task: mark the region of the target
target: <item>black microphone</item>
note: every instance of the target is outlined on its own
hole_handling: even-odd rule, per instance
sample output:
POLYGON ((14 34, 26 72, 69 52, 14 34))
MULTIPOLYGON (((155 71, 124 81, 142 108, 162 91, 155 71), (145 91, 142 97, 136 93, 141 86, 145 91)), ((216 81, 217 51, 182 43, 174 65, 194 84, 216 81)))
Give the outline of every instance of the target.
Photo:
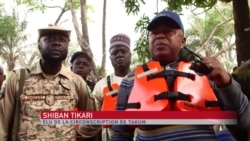
POLYGON ((201 61, 202 59, 203 58, 199 55, 190 50, 186 47, 182 47, 178 55, 180 60, 181 60, 185 62, 192 62, 190 69, 194 70, 197 74, 201 75, 205 75, 209 74, 212 70, 213 69, 212 67, 205 64, 201 61))

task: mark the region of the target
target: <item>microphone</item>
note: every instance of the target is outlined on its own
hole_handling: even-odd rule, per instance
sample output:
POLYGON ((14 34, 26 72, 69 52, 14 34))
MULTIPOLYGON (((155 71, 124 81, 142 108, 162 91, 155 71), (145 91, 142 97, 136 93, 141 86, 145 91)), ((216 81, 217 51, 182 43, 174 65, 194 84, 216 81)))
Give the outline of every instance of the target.
POLYGON ((185 62, 192 62, 191 65, 190 69, 194 70, 198 75, 205 75, 209 74, 212 70, 213 68, 211 66, 207 65, 201 61, 202 59, 203 58, 199 55, 190 50, 185 46, 186 47, 181 48, 181 49, 178 55, 180 60, 184 61, 185 62))

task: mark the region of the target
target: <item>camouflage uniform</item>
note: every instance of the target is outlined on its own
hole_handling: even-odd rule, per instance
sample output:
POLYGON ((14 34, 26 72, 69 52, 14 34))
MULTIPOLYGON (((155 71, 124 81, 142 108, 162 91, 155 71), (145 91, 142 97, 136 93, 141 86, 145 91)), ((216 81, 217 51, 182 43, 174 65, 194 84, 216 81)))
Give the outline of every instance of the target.
MULTIPOLYGON (((87 138, 93 135, 97 132, 95 126, 80 126, 78 133, 75 128, 74 125, 43 125, 39 119, 41 111, 46 110, 52 111, 59 110, 73 110, 74 107, 77 106, 79 110, 95 110, 94 100, 93 99, 88 92, 86 88, 86 84, 83 79, 69 70, 67 70, 63 65, 60 71, 57 75, 47 75, 43 73, 39 62, 37 65, 28 69, 29 73, 29 76, 26 80, 24 85, 23 92, 20 97, 21 104, 20 123, 18 132, 18 136, 19 140, 24 141, 76 141, 75 137, 79 132, 83 137, 87 138)), ((7 85, 4 99, 0 103, 0 140, 3 141, 7 140, 8 130, 11 121, 10 121, 14 108, 15 96, 18 90, 18 81, 20 77, 20 71, 15 71, 12 75, 7 82, 7 85)))

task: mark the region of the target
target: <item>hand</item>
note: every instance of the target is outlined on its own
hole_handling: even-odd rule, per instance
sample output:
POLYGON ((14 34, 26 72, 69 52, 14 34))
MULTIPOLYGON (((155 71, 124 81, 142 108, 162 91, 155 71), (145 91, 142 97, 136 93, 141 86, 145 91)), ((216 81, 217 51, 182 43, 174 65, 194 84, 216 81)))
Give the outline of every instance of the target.
POLYGON ((204 57, 203 59, 202 57, 202 62, 207 65, 211 67, 212 69, 212 71, 207 75, 208 79, 214 81, 217 86, 220 87, 224 87, 228 86, 231 82, 231 76, 229 74, 225 69, 221 63, 214 57, 204 57))

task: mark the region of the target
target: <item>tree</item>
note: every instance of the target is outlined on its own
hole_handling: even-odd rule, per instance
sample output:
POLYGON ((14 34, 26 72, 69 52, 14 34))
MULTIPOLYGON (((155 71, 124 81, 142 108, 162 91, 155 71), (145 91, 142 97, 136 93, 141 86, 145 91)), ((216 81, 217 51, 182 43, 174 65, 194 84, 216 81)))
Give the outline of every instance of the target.
POLYGON ((235 57, 234 57, 236 53, 234 52, 233 48, 235 47, 235 43, 232 40, 234 36, 233 23, 233 21, 230 4, 228 5, 216 4, 215 6, 205 13, 204 14, 203 12, 202 17, 195 13, 189 18, 191 20, 189 20, 191 27, 185 31, 185 36, 187 37, 187 41, 186 43, 187 47, 199 54, 201 54, 204 56, 213 56, 218 58, 225 66, 229 72, 232 72, 233 66, 234 68, 236 64, 234 63, 235 57))
MULTIPOLYGON (((217 56, 221 55, 226 51, 233 48, 235 44, 228 44, 229 42, 231 43, 230 39, 231 39, 233 32, 234 34, 233 30, 224 30, 220 27, 226 27, 224 26, 229 24, 228 23, 232 26, 232 17, 226 17, 229 19, 225 19, 225 16, 221 17, 221 10, 229 16, 230 12, 230 8, 225 12, 226 11, 221 9, 220 12, 217 7, 216 11, 218 12, 213 12, 212 16, 210 11, 210 16, 207 14, 210 19, 206 19, 206 21, 202 18, 198 19, 195 17, 199 17, 196 15, 189 19, 191 19, 197 20, 195 21, 199 23, 195 23, 193 24, 197 26, 192 28, 194 29, 185 31, 185 35, 189 40, 187 41, 188 45, 192 47, 196 43, 196 47, 194 47, 195 50, 199 49, 204 51, 204 48, 206 51, 204 55, 207 56, 210 54, 215 54, 213 53, 218 52, 217 56), (212 49, 211 48, 212 44, 214 48, 212 52, 207 52, 212 49), (210 23, 205 24, 205 22, 210 22, 210 23), (225 21, 220 23, 221 19, 223 21, 225 21), (211 25, 209 26, 204 26, 202 25, 211 25), (192 43, 191 44, 191 39, 193 39, 192 43), (197 41, 197 38, 199 42, 193 42, 197 41), (223 31, 228 31, 224 33, 223 31), (226 37, 230 37, 230 38, 226 38, 226 37)), ((135 28, 135 32, 139 32, 141 35, 137 41, 135 47, 134 51, 136 51, 138 55, 138 59, 140 62, 144 62, 148 60, 150 57, 148 50, 148 49, 144 47, 148 47, 147 32, 146 28, 149 23, 149 17, 144 14, 136 24, 135 28)), ((233 64, 229 65, 231 70, 233 64)))
POLYGON ((32 66, 33 64, 39 60, 40 56, 40 54, 37 47, 37 43, 31 43, 33 44, 25 45, 24 50, 25 48, 25 52, 21 51, 18 58, 17 63, 21 66, 25 68, 26 67, 32 66), (32 48, 36 50, 28 50, 32 48))
POLYGON ((91 57, 92 61, 92 66, 91 73, 90 73, 92 81, 96 81, 101 78, 100 77, 97 72, 96 70, 96 66, 94 61, 93 60, 93 54, 90 47, 89 42, 88 32, 87 25, 87 17, 86 8, 87 10, 86 0, 80 0, 81 4, 81 13, 82 33, 80 30, 77 20, 75 12, 74 8, 75 9, 74 5, 73 0, 69 0, 71 13, 72 15, 72 20, 76 33, 78 42, 83 52, 85 52, 91 57))
POLYGON ((15 64, 18 58, 24 49, 23 43, 25 42, 27 38, 27 34, 25 34, 25 28, 26 30, 27 23, 25 20, 21 21, 16 11, 14 9, 13 12, 11 14, 5 13, 1 13, 0 18, 0 54, 3 59, 7 62, 7 71, 11 71, 15 68, 15 64))
POLYGON ((72 15, 72 19, 77 35, 78 42, 80 45, 82 49, 82 51, 87 52, 92 59, 92 65, 93 63, 92 70, 92 79, 94 76, 95 81, 99 80, 100 79, 105 75, 106 57, 106 49, 105 36, 106 32, 105 32, 106 14, 106 0, 104 1, 103 8, 103 26, 102 24, 103 30, 102 34, 103 36, 103 54, 101 67, 102 68, 98 69, 97 68, 94 61, 93 60, 93 54, 89 44, 88 30, 87 25, 87 9, 86 0, 80 0, 81 4, 80 9, 81 7, 81 14, 82 32, 82 36, 79 30, 79 27, 77 22, 76 17, 74 10, 75 9, 72 0, 68 0, 70 1, 70 6, 72 15), (99 72, 96 70, 100 70, 99 72))
POLYGON ((104 0, 103 3, 103 13, 102 28, 102 61, 100 70, 100 74, 103 78, 105 76, 105 72, 106 60, 106 10, 107 0, 104 0))
POLYGON ((235 42, 236 42, 237 59, 238 65, 239 66, 243 63, 241 62, 246 62, 249 58, 250 60, 250 34, 249 30, 246 30, 250 27, 249 6, 248 0, 232 0, 233 6, 233 10, 235 26, 234 26, 236 38, 235 42))
MULTIPOLYGON (((33 0, 17 0, 18 4, 24 4, 31 8, 33 10, 39 10, 43 11, 48 8, 60 8, 61 12, 55 22, 55 24, 59 24, 59 22, 61 18, 65 12, 69 11, 71 12, 73 25, 76 32, 78 42, 83 52, 85 52, 92 58, 92 62, 93 66, 92 67, 91 76, 94 81, 96 81, 103 77, 103 74, 105 74, 105 70, 106 60, 103 60, 102 63, 101 68, 99 73, 97 72, 95 63, 93 60, 93 55, 92 51, 90 47, 88 32, 87 19, 87 10, 92 8, 88 4, 87 6, 86 0, 66 0, 64 1, 64 5, 65 6, 61 7, 57 5, 47 5, 45 4, 46 0, 37 1, 33 0), (76 14, 75 15, 75 10, 80 8, 80 12, 81 20, 80 18, 81 24, 81 26, 79 26, 76 14)), ((103 23, 105 24, 105 20, 106 12, 103 13, 104 21, 103 23)), ((106 58, 105 50, 103 50, 103 58, 106 58)), ((103 41, 103 48, 105 48, 105 41, 103 41)), ((104 4, 105 11, 106 11, 106 1, 104 4)), ((105 29, 103 29, 104 31, 104 35, 105 33, 105 29)), ((104 24, 103 27, 105 26, 104 24)))
POLYGON ((145 63, 148 59, 149 61, 150 56, 149 51, 147 47, 149 43, 148 40, 148 36, 147 38, 148 33, 146 29, 146 28, 150 21, 149 17, 144 14, 136 24, 135 31, 136 32, 140 32, 141 34, 141 35, 137 41, 136 42, 134 51, 137 52, 138 57, 138 61, 141 62, 145 63))
MULTIPOLYGON (((173 0, 161 0, 165 2, 166 2, 166 8, 174 11, 181 12, 183 6, 193 6, 196 8, 204 8, 206 12, 207 11, 212 8, 215 4, 219 2, 223 2, 228 3, 232 1, 234 17, 234 21, 235 25, 234 27, 236 38, 236 40, 237 62, 238 66, 243 62, 244 62, 250 58, 250 42, 249 38, 250 36, 250 32, 246 32, 249 27, 250 27, 249 6, 248 0, 197 0, 193 1, 173 0)), ((130 14, 137 14, 140 10, 140 6, 141 4, 145 4, 144 0, 120 0, 124 3, 127 13, 130 14)), ((158 0, 155 2, 158 3, 158 0)))

